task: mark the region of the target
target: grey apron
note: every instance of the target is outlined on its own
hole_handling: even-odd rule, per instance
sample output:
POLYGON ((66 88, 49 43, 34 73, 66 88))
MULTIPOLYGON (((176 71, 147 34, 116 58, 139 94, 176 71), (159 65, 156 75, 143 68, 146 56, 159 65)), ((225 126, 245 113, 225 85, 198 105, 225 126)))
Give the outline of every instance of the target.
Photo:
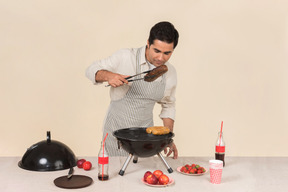
MULTIPOLYGON (((108 152, 109 156, 128 156, 128 153, 122 149, 123 148, 118 149, 117 140, 112 133, 117 130, 126 128, 139 127, 149 127, 154 125, 153 120, 153 110, 155 103, 160 101, 163 98, 165 89, 165 76, 162 76, 161 81, 147 82, 143 80, 133 82, 125 96, 121 100, 111 101, 109 109, 106 120, 104 126, 103 135, 103 139, 108 132, 108 136, 105 142, 106 148, 108 152)), ((138 49, 136 57, 136 73, 141 73, 140 58, 140 49, 138 49)))

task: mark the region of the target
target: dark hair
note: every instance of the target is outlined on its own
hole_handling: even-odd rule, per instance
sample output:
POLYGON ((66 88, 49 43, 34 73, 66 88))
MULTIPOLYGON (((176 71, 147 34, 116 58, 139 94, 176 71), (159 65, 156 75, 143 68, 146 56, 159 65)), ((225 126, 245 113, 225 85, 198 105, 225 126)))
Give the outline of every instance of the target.
POLYGON ((149 45, 153 44, 154 40, 157 40, 155 39, 168 43, 174 43, 174 48, 177 46, 178 42, 179 35, 178 32, 170 22, 164 21, 156 24, 151 28, 149 37, 148 42, 149 40, 149 45))

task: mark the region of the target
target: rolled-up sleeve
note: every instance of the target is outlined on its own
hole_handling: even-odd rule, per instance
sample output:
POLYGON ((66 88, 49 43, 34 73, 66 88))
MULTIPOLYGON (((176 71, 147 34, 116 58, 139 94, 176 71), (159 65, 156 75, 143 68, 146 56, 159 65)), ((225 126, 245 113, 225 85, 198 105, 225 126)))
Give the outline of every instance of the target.
POLYGON ((96 83, 95 77, 96 73, 100 70, 107 70, 113 72, 114 72, 118 65, 119 65, 119 61, 121 61, 121 52, 119 51, 117 52, 116 52, 112 55, 111 56, 104 59, 93 62, 86 70, 86 74, 85 72, 87 78, 93 82, 91 83, 98 84, 102 84, 97 82, 96 83))
POLYGON ((176 112, 175 106, 176 98, 175 98, 177 82, 177 76, 176 71, 174 68, 174 67, 168 65, 168 69, 166 83, 166 88, 164 94, 164 96, 159 103, 160 104, 161 104, 162 109, 159 116, 161 118, 170 118, 174 120, 175 120, 176 112))

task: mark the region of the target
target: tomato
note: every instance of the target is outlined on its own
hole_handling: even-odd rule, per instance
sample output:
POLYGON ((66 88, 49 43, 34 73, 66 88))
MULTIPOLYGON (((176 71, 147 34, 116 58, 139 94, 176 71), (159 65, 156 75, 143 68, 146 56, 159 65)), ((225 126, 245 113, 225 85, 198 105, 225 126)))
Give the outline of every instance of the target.
POLYGON ((79 168, 83 168, 83 163, 87 160, 83 159, 81 159, 77 161, 77 167, 79 168))
POLYGON ((169 182, 169 177, 164 174, 162 174, 159 178, 159 184, 164 185, 168 184, 169 182))
POLYGON ((92 167, 92 163, 89 161, 87 161, 83 163, 83 169, 86 170, 90 170, 92 167))
POLYGON ((157 177, 158 180, 159 178, 159 177, 164 173, 160 170, 157 170, 152 173, 157 177))
POLYGON ((157 178, 154 174, 150 174, 149 177, 148 175, 146 179, 147 183, 152 184, 157 184, 158 183, 158 179, 157 178))
POLYGON ((144 175, 144 181, 147 181, 147 177, 153 173, 149 171, 146 171, 144 175))

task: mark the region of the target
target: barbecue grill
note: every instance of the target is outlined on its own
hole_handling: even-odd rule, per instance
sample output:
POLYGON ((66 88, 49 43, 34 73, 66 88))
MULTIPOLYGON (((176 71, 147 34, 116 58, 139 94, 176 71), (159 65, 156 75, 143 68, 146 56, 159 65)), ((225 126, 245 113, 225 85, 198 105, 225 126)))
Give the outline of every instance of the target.
POLYGON ((174 133, 170 132, 169 134, 161 135, 155 135, 146 133, 146 128, 138 128, 127 128, 118 130, 113 132, 113 134, 117 139, 118 144, 118 148, 122 147, 125 151, 129 153, 129 155, 123 165, 120 171, 119 170, 119 175, 123 176, 127 167, 133 156, 134 156, 133 163, 138 163, 138 157, 150 157, 156 155, 158 155, 166 167, 169 173, 173 173, 173 170, 168 164, 164 158, 161 153, 169 144, 173 142, 174 133))

